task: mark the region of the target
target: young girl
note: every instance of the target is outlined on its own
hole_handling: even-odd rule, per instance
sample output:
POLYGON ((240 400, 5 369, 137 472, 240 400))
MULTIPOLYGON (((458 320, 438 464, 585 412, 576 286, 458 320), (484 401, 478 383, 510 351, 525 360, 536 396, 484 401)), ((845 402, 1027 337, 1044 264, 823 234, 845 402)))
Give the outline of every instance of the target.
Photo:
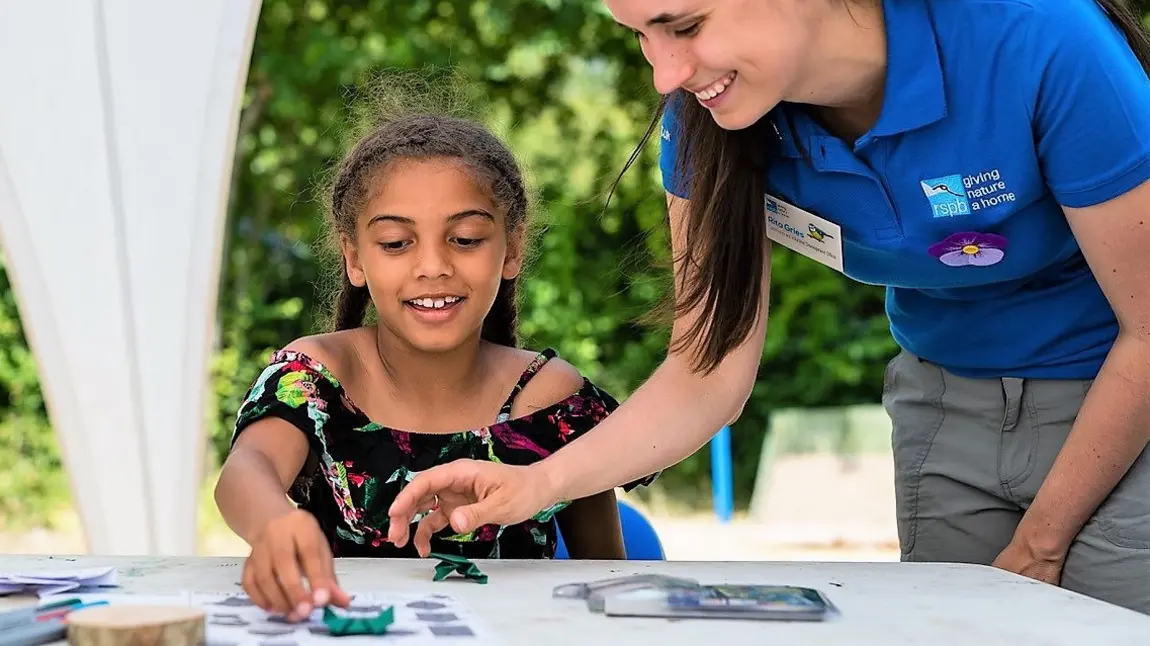
MULTIPOLYGON (((386 119, 355 144, 338 169, 327 197, 330 223, 344 263, 333 332, 302 338, 275 353, 241 405, 232 446, 216 488, 216 501, 226 523, 253 548, 243 575, 243 588, 260 607, 299 619, 315 605, 348 603, 332 572, 332 557, 416 557, 413 547, 399 548, 387 542, 389 506, 400 489, 418 472, 462 457, 523 466, 544 458, 599 423, 618 403, 549 350, 537 353, 516 349, 516 281, 524 256, 529 203, 515 158, 497 138, 469 119, 417 113, 386 119), (368 304, 373 306, 379 322, 363 325, 368 304)), ((475 558, 551 558, 557 546, 552 509, 516 526, 485 526, 462 536, 447 529, 431 537, 432 550, 475 558)), ((625 558, 615 498, 611 491, 563 505, 555 515, 572 558, 625 558)), ((435 498, 424 507, 434 515, 435 498)))

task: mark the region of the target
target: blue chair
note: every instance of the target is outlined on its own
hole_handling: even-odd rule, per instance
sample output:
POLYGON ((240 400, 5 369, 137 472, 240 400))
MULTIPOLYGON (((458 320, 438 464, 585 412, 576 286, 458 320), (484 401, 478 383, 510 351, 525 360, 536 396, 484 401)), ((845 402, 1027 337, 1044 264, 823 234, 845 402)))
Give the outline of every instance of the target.
MULTIPOLYGON (((629 560, 665 560, 665 555, 659 538, 654 528, 646 518, 633 506, 623 501, 618 501, 618 508, 626 555, 629 560)), ((570 558, 561 533, 556 524, 557 544, 555 559, 566 559, 570 558)))

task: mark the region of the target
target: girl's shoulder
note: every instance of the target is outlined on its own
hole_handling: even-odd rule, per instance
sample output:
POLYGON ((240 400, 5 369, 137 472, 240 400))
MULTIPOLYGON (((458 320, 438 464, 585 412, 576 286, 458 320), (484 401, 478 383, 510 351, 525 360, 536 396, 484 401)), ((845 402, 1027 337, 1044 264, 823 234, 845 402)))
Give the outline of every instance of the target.
MULTIPOLYGON (((558 440, 560 445, 595 426, 618 407, 618 402, 609 394, 594 384, 570 363, 561 359, 554 349, 548 348, 538 352, 515 350, 516 369, 521 369, 521 375, 507 397, 492 428, 497 436, 500 432, 521 433, 543 440, 546 445, 558 440)), ((549 448, 557 449, 559 444, 549 448)))
POLYGON ((521 349, 505 348, 520 375, 507 398, 503 410, 503 419, 519 419, 528 418, 540 412, 556 408, 576 400, 589 398, 605 400, 612 408, 617 404, 609 395, 594 384, 573 365, 560 357, 554 348, 546 348, 540 351, 521 349))
POLYGON ((313 335, 298 338, 273 353, 271 361, 297 359, 304 361, 317 369, 322 369, 325 374, 338 383, 334 375, 344 373, 356 356, 357 336, 361 330, 347 330, 313 335))
POLYGON ((516 350, 518 363, 526 364, 508 400, 511 405, 510 415, 515 418, 526 416, 536 411, 554 407, 586 390, 590 383, 576 367, 560 357, 554 349, 548 348, 541 351, 516 350))
POLYGON ((271 353, 261 373, 255 380, 248 392, 246 399, 248 404, 282 397, 292 391, 300 395, 292 400, 303 398, 309 403, 325 402, 331 404, 342 404, 345 399, 343 386, 336 375, 346 374, 352 339, 344 332, 333 333, 302 337, 271 353))

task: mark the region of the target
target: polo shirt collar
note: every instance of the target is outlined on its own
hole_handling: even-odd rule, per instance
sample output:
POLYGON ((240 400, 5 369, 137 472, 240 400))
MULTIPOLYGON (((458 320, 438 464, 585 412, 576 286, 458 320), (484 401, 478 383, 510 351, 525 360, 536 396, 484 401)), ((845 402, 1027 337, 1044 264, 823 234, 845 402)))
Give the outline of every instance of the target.
POLYGON ((871 131, 875 136, 893 135, 911 131, 941 120, 947 113, 945 89, 935 29, 926 0, 884 0, 883 7, 887 38, 887 71, 884 89, 884 105, 878 121, 871 131))
MULTIPOLYGON (((926 0, 883 0, 884 21, 887 37, 887 67, 884 85, 884 102, 878 121, 872 129, 860 138, 860 142, 876 136, 888 136, 909 132, 939 121, 947 115, 945 87, 934 24, 926 0)), ((796 106, 781 104, 772 114, 781 141, 780 152, 786 157, 800 157, 799 148, 794 140, 794 134, 798 135, 808 152, 821 133, 815 122, 796 106), (791 132, 786 116, 790 116, 795 126, 795 133, 791 132)))

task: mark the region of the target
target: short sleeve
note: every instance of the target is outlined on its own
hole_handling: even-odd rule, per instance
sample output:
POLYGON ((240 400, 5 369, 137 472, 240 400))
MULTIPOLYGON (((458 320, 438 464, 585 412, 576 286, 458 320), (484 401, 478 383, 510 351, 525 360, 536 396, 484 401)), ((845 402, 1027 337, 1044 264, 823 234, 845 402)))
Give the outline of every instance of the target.
POLYGON ((1131 190, 1150 177, 1150 83, 1143 68, 1120 31, 1092 0, 1054 0, 1037 5, 1022 43, 1024 50, 1017 59, 1028 65, 1019 73, 1038 76, 1030 86, 1034 135, 1041 167, 1050 190, 1060 204, 1070 207, 1084 207, 1104 202, 1131 190))
POLYGON ((250 387, 238 411, 232 442, 233 446, 242 431, 260 419, 273 417, 284 420, 305 434, 313 450, 318 454, 326 453, 324 427, 329 418, 329 408, 339 402, 337 384, 324 368, 302 354, 284 351, 276 354, 250 387))
MULTIPOLYGON (((579 393, 568 399, 565 403, 554 415, 554 423, 558 426, 560 434, 568 444, 597 426, 619 407, 618 401, 605 391, 586 380, 585 384, 579 393)), ((659 473, 658 472, 621 486, 626 492, 641 486, 649 485, 657 479, 659 473)))
POLYGON ((679 147, 683 139, 680 135, 677 111, 681 97, 677 91, 668 97, 661 119, 659 134, 659 163, 664 189, 668 192, 684 199, 688 197, 689 182, 687 178, 682 177, 677 167, 680 152, 679 147))

